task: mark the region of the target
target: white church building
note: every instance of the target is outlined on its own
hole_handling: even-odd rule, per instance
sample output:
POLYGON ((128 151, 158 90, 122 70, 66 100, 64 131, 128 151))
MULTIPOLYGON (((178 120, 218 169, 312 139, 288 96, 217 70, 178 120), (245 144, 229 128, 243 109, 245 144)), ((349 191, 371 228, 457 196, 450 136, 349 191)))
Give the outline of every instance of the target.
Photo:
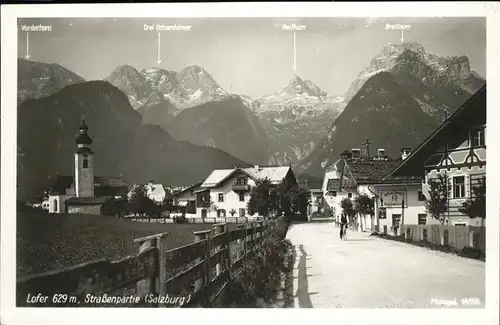
POLYGON ((58 176, 53 186, 49 191, 48 195, 48 199, 44 204, 48 207, 49 213, 70 213, 93 214, 97 215, 102 214, 102 209, 103 205, 112 202, 128 192, 127 186, 120 178, 114 177, 94 177, 94 153, 91 149, 92 140, 88 133, 88 127, 83 119, 76 141, 77 147, 74 157, 74 177, 70 176, 58 176))

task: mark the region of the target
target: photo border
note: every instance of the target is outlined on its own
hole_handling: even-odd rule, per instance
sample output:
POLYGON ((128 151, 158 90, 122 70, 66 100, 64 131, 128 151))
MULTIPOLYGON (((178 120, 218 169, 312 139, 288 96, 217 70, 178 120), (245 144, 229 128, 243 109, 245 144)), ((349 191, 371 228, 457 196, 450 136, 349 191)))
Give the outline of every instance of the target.
POLYGON ((248 17, 407 17, 487 17, 487 80, 490 90, 487 94, 487 120, 491 126, 487 129, 487 160, 489 166, 500 166, 499 144, 494 140, 500 139, 500 134, 494 122, 499 122, 500 62, 500 19, 498 3, 465 2, 447 2, 321 3, 288 3, 262 2, 257 3, 96 4, 16 5, 2 6, 1 19, 2 48, 1 95, 1 237, 0 284, 1 324, 91 324, 103 321, 124 324, 132 324, 163 321, 167 322, 210 323, 236 321, 240 324, 254 324, 259 318, 266 322, 332 324, 344 323, 361 324, 405 324, 409 323, 430 324, 499 324, 499 220, 494 216, 500 216, 500 174, 494 167, 487 170, 487 214, 491 216, 487 221, 486 238, 487 248, 485 290, 486 296, 485 309, 474 310, 450 309, 325 309, 313 311, 285 309, 262 309, 257 312, 251 309, 227 309, 222 312, 217 309, 169 309, 59 308, 15 308, 16 276, 15 260, 16 226, 16 161, 17 97, 17 70, 18 18, 99 18, 129 18, 248 17))

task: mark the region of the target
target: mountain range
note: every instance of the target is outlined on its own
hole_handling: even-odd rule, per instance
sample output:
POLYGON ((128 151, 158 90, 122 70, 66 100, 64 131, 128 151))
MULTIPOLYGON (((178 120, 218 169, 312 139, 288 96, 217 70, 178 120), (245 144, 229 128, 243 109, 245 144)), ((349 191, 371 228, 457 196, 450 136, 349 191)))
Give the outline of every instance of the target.
POLYGON ((389 44, 380 51, 352 84, 345 96, 349 103, 331 126, 326 137, 319 141, 313 152, 297 166, 297 170, 318 176, 322 174, 324 169, 336 160, 342 151, 360 147, 362 142, 368 137, 376 147, 385 149, 388 156, 397 157, 402 147, 415 147, 422 141, 440 124, 467 100, 476 91, 486 82, 470 69, 469 59, 465 56, 446 58, 427 53, 421 45, 413 43, 404 43, 399 45, 389 44))
POLYGON ((31 61, 19 58, 18 61, 18 92, 17 96, 18 100, 18 105, 22 102, 29 99, 36 99, 52 95, 66 86, 77 83, 86 82, 83 78, 58 64, 49 64, 31 61))
POLYGON ((89 122, 90 133, 95 132, 97 156, 111 156, 96 162, 101 175, 122 174, 127 180, 135 182, 146 181, 151 178, 176 185, 186 185, 201 179, 216 167, 248 164, 291 164, 298 173, 305 173, 312 177, 322 177, 323 170, 338 158, 344 149, 358 148, 367 136, 377 148, 384 148, 389 156, 398 156, 401 147, 414 147, 486 82, 472 70, 467 56, 441 57, 426 52, 421 45, 412 43, 384 46, 360 73, 343 96, 330 95, 313 82, 294 75, 281 89, 256 99, 240 94, 231 94, 220 87, 208 71, 199 66, 189 66, 178 72, 155 67, 139 71, 128 65, 119 66, 103 81, 89 82, 57 64, 47 64, 19 59, 18 93, 19 119, 20 185, 26 193, 31 192, 30 184, 46 183, 58 172, 70 174, 74 135, 83 113, 89 122))
POLYGON ((271 150, 270 163, 295 165, 311 153, 315 145, 326 133, 329 127, 345 106, 345 102, 342 97, 329 95, 310 80, 304 80, 295 74, 287 85, 273 93, 257 99, 252 106, 253 110, 260 119, 271 144, 271 150))
POLYGON ((116 86, 127 94, 131 104, 143 117, 145 122, 158 125, 179 140, 186 140, 196 144, 220 148, 239 158, 252 163, 267 164, 295 164, 312 152, 315 143, 325 134, 327 129, 344 105, 341 97, 330 96, 311 81, 302 79, 295 75, 284 88, 256 100, 244 95, 231 94, 224 90, 204 68, 195 65, 187 67, 178 72, 155 68, 139 70, 126 65, 117 67, 105 80, 116 86), (196 132, 191 131, 194 125, 196 132))
POLYGON ((34 197, 50 187, 57 174, 73 175, 73 156, 76 147, 75 138, 83 115, 89 127, 89 134, 94 140, 92 148, 96 155, 95 174, 101 176, 121 176, 130 183, 145 183, 152 179, 159 182, 172 185, 190 185, 205 178, 214 169, 249 165, 245 162, 234 157, 219 149, 196 146, 188 142, 176 140, 158 126, 142 123, 142 116, 132 108, 126 95, 117 88, 104 81, 90 81, 67 86, 55 94, 43 98, 24 101, 18 108, 18 195, 20 199, 34 197))

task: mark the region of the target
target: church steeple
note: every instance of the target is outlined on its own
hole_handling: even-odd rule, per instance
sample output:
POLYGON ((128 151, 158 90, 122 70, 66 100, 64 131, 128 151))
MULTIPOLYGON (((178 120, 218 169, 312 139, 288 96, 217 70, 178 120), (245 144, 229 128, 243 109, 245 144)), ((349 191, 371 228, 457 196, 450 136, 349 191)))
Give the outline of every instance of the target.
POLYGON ((90 146, 92 144, 92 140, 88 134, 88 127, 83 117, 82 123, 79 129, 79 133, 75 140, 78 147, 75 154, 75 191, 77 197, 94 197, 94 165, 93 167, 94 156, 90 146))
POLYGON ((92 139, 88 134, 88 127, 85 121, 85 119, 83 116, 82 123, 79 129, 79 133, 76 139, 76 144, 77 144, 79 148, 85 147, 89 147, 92 143, 92 139))

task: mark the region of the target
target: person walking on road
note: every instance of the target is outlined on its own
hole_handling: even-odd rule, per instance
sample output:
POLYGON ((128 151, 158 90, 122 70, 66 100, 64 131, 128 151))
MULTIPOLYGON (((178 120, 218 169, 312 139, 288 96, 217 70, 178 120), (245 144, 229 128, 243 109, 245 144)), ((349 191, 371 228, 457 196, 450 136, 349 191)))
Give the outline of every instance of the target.
POLYGON ((346 238, 347 222, 347 217, 345 213, 343 213, 341 214, 340 227, 340 238, 341 240, 346 238))

